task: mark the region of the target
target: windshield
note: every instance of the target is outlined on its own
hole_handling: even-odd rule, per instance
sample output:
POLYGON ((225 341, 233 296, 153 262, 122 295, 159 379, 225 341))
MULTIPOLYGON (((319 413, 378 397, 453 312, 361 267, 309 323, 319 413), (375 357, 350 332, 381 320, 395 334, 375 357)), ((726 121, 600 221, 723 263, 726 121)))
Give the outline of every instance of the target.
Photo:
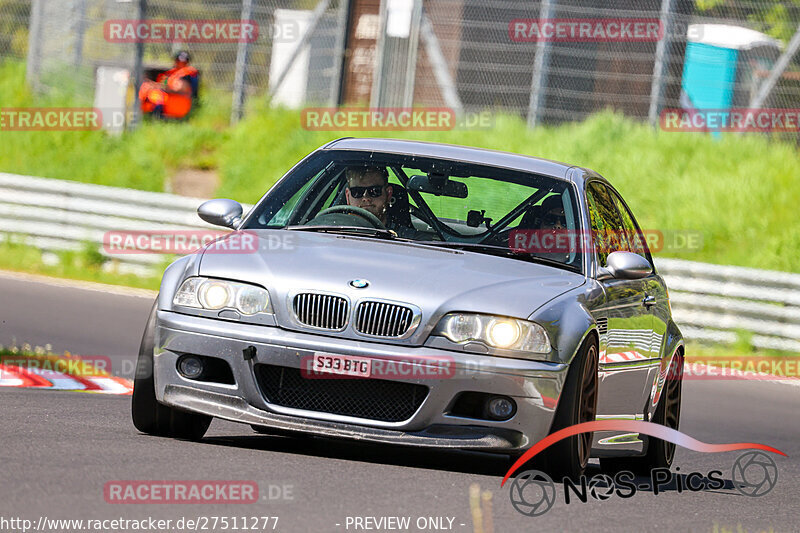
POLYGON ((386 234, 388 229, 399 238, 435 245, 464 248, 472 251, 527 260, 540 260, 576 270, 581 269, 581 256, 576 245, 552 252, 514 247, 515 237, 522 230, 535 233, 566 230, 564 234, 577 235, 580 229, 580 220, 572 186, 568 181, 514 170, 445 160, 392 154, 332 150, 317 152, 297 166, 267 194, 248 217, 241 229, 283 228, 312 231, 347 231, 363 234, 386 234))

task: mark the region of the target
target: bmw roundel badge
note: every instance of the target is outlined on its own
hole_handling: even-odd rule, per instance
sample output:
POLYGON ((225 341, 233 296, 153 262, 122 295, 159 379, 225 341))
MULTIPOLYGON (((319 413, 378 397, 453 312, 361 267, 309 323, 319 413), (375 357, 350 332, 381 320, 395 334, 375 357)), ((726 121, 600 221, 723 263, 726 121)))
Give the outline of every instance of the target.
POLYGON ((349 282, 349 285, 355 288, 362 289, 360 288, 365 288, 369 285, 369 281, 365 279, 354 279, 349 282))

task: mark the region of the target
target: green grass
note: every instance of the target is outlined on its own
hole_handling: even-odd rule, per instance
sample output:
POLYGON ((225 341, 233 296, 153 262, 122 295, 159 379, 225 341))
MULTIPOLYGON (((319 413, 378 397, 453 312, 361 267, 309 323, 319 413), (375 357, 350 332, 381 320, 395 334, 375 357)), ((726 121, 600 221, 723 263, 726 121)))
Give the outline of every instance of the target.
MULTIPOLYGON (((58 263, 54 264, 44 261, 40 250, 26 245, 5 241, 0 243, 0 270, 5 270, 30 273, 62 278, 79 280, 153 290, 159 290, 161 275, 146 277, 142 277, 132 274, 124 274, 112 271, 105 271, 102 267, 107 260, 93 248, 86 246, 83 250, 57 253, 58 263)), ((165 257, 164 268, 171 259, 165 257)))
MULTIPOLYGON (((601 113, 584 122, 529 130, 521 118, 497 115, 493 129, 437 132, 312 132, 301 128, 299 111, 268 107, 263 97, 251 97, 246 119, 233 128, 227 126, 230 95, 206 92, 202 108, 188 123, 146 123, 136 132, 113 138, 101 132, 0 132, 0 171, 13 172, 158 191, 175 169, 187 167, 216 169, 222 180, 216 195, 250 203, 257 201, 280 176, 302 157, 329 140, 346 136, 376 136, 405 138, 489 148, 558 160, 592 168, 608 178, 623 194, 643 228, 671 232, 689 231, 702 233, 702 248, 661 251, 660 256, 796 272, 800 272, 800 218, 796 215, 800 201, 800 156, 794 146, 757 135, 725 135, 718 141, 705 134, 661 132, 612 112, 601 113)), ((0 100, 7 106, 33 105, 33 99, 24 88, 24 66, 18 62, 0 65, 0 100)), ((55 105, 51 99, 36 105, 55 105)))

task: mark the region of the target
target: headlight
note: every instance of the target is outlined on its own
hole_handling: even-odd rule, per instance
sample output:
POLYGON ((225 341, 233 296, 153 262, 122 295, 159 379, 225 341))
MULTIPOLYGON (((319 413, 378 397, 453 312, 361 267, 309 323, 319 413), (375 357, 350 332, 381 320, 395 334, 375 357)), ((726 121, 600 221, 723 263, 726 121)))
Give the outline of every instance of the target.
POLYGON ((184 281, 174 297, 173 304, 182 306, 213 310, 231 308, 244 315, 254 315, 261 312, 272 313, 269 295, 268 291, 262 287, 254 285, 217 279, 212 279, 201 277, 191 277, 184 281))
POLYGON ((453 314, 445 317, 448 320, 443 320, 443 334, 454 342, 464 342, 470 339, 481 337, 482 325, 478 315, 466 314, 453 314))
POLYGON ((533 322, 511 318, 469 313, 450 313, 441 319, 433 332, 434 335, 441 335, 458 344, 463 344, 471 341, 480 342, 497 349, 537 353, 547 353, 551 350, 549 337, 543 327, 533 322))
POLYGON ((269 300, 268 294, 266 290, 259 287, 251 286, 244 286, 236 295, 235 307, 244 315, 252 315, 263 311, 268 308, 269 300))
POLYGON ((226 282, 213 280, 208 280, 199 285, 198 296, 200 304, 207 309, 219 309, 232 306, 232 291, 226 282))
POLYGON ((520 327, 515 321, 504 319, 496 319, 491 322, 487 328, 487 338, 492 345, 501 348, 509 348, 518 342, 520 335, 520 327))

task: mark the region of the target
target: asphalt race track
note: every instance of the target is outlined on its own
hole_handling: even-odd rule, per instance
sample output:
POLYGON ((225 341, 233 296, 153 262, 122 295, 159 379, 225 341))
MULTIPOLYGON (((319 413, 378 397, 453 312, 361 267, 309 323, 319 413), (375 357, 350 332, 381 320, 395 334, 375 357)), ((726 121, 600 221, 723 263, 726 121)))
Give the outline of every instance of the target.
MULTIPOLYGON (((181 518, 279 516, 275 532, 389 531, 385 520, 380 528, 365 518, 410 517, 410 527, 399 531, 475 531, 469 493, 473 483, 492 494, 493 531, 634 531, 721 532, 799 531, 800 519, 800 388, 781 381, 689 381, 685 383, 681 431, 706 443, 754 442, 767 444, 785 452, 788 458, 770 454, 777 465, 777 485, 763 497, 742 496, 730 483, 733 463, 744 452, 700 453, 679 447, 674 466, 683 474, 720 470, 727 483, 724 489, 695 492, 673 486, 655 495, 652 490, 641 490, 626 499, 614 494, 604 501, 592 498, 565 504, 562 486, 556 485, 555 506, 540 517, 522 516, 510 503, 510 483, 499 487, 509 462, 503 457, 477 453, 441 452, 310 438, 257 436, 248 426, 215 420, 203 442, 195 443, 145 436, 135 430, 130 419, 130 397, 60 391, 9 389, 0 392, 0 531, 23 531, 4 519, 27 519, 36 527, 41 519, 171 519, 173 525, 181 518), (253 480, 259 487, 259 502, 249 504, 109 504, 104 499, 104 484, 120 480, 253 480)), ((114 372, 130 377, 151 299, 46 284, 0 276, 0 344, 10 345, 12 338, 35 345, 51 344, 55 351, 109 356, 114 372)), ((639 486, 650 480, 638 478, 639 486)), ((601 473, 596 466, 589 474, 601 473)))

